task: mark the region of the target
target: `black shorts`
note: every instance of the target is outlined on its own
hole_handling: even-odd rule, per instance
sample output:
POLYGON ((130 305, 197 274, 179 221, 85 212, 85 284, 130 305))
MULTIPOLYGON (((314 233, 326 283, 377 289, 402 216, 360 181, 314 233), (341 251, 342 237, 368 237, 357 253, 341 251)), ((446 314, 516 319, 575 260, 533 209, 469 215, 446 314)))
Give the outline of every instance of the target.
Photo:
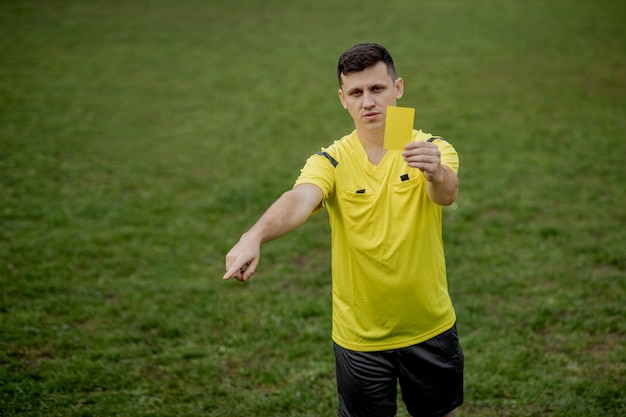
POLYGON ((340 417, 393 417, 396 413, 397 386, 399 381, 403 400, 410 415, 414 417, 440 417, 452 411, 463 403, 463 373, 464 357, 459 343, 457 330, 455 325, 449 330, 431 339, 419 344, 400 349, 376 352, 357 352, 346 349, 334 344, 340 417))

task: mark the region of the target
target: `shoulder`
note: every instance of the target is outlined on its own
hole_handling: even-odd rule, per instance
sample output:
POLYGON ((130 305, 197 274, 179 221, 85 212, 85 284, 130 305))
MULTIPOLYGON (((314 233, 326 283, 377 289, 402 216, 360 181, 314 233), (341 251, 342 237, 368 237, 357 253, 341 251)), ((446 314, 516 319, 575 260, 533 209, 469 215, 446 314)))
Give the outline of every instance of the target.
POLYGON ((358 138, 356 135, 356 131, 353 132, 335 141, 327 147, 324 147, 313 155, 316 159, 323 158, 334 167, 336 167, 350 155, 354 153, 355 147, 359 143, 358 138))
POLYGON ((453 145, 441 136, 430 134, 432 133, 426 133, 421 130, 413 130, 412 137, 413 142, 421 141, 430 142, 436 145, 440 150, 444 150, 448 152, 452 152, 457 153, 453 145))

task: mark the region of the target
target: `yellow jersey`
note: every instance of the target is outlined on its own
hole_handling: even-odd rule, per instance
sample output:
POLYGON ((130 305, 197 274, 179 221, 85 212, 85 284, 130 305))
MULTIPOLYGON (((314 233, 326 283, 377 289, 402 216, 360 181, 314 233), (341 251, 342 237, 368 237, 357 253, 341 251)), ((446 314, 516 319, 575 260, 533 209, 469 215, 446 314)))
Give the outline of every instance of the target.
MULTIPOLYGON (((324 193, 323 203, 328 211, 332 237, 332 337, 334 342, 345 348, 357 351, 376 351, 401 348, 425 341, 451 328, 457 319, 448 291, 442 234, 442 207, 431 201, 427 194, 427 182, 419 169, 409 167, 403 159, 400 151, 388 150, 378 165, 372 165, 355 131, 308 158, 295 184, 310 183, 317 185, 324 193)), ((450 143, 414 129, 413 140, 431 140, 440 150, 442 163, 457 173, 459 164, 457 153, 450 143)))

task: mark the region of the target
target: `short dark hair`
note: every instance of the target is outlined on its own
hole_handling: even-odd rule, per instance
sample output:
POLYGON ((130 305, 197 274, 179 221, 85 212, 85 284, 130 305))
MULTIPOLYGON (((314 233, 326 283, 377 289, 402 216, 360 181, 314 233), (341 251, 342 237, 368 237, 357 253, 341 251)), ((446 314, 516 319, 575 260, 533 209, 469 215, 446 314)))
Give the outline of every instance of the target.
POLYGON ((354 72, 359 72, 375 65, 379 62, 384 62, 387 68, 388 73, 394 81, 396 78, 396 72, 393 60, 388 51, 381 45, 374 43, 363 43, 355 45, 344 52, 339 58, 337 68, 337 74, 340 88, 342 85, 342 74, 347 75, 354 72))

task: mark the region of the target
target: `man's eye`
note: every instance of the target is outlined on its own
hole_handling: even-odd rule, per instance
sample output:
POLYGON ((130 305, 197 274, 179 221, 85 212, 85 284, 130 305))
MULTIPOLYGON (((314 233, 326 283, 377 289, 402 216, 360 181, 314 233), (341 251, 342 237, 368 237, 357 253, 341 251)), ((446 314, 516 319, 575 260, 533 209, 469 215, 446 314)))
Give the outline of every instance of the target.
POLYGON ((359 96, 361 93, 361 91, 354 91, 350 94, 353 96, 359 96))

